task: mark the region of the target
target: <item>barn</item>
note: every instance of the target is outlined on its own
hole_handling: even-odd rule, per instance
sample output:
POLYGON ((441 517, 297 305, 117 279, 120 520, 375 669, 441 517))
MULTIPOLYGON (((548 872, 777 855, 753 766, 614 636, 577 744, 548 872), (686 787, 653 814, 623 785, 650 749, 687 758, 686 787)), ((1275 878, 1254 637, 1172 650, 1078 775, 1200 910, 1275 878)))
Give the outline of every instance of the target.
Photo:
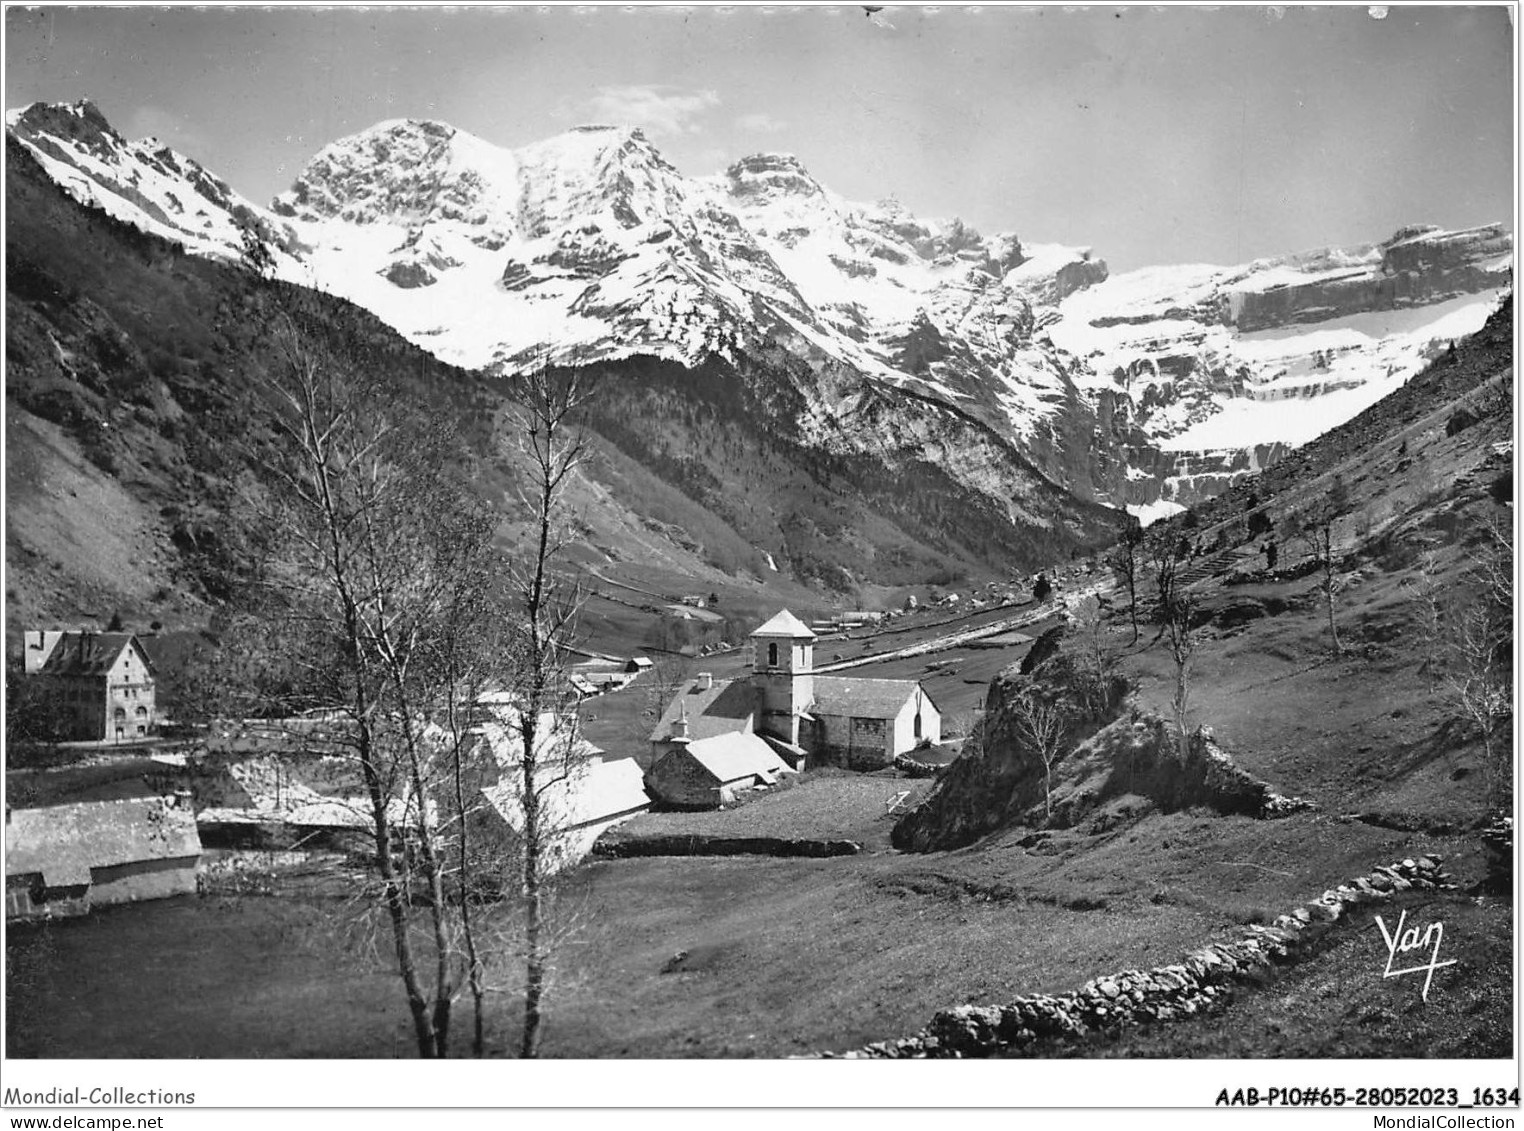
POLYGON ((194 811, 188 795, 168 795, 7 810, 5 828, 6 914, 8 919, 80 914, 93 907, 197 892, 196 871, 201 852, 194 811))

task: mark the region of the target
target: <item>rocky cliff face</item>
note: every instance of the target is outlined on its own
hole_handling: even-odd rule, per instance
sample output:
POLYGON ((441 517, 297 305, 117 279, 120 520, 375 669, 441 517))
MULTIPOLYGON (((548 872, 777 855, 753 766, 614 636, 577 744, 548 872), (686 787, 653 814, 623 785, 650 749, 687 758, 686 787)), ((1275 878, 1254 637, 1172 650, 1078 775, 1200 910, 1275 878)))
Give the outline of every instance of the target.
POLYGON ((1298 278, 1282 279, 1283 269, 1268 282, 1250 276, 1228 292, 1225 320, 1242 334, 1291 325, 1313 324, 1356 314, 1416 307, 1510 285, 1512 238, 1497 224, 1452 232, 1429 226, 1402 229, 1384 243, 1337 254, 1326 252, 1274 261, 1265 275, 1282 268, 1298 273, 1298 278))
POLYGON ((150 142, 124 141, 90 104, 29 107, 8 117, 9 130, 70 194, 202 254, 239 259, 258 241, 281 277, 314 285, 361 305, 443 360, 503 374, 548 361, 582 365, 650 355, 692 367, 711 357, 733 364, 786 354, 801 405, 794 428, 871 452, 878 438, 850 429, 857 403, 873 401, 877 420, 943 454, 972 491, 983 445, 1000 447, 1076 497, 1129 506, 1190 503, 1350 416, 1398 386, 1450 340, 1475 330, 1512 274, 1512 237, 1497 226, 1454 232, 1415 226, 1379 244, 1308 252, 1231 267, 1153 268, 1113 278, 1090 250, 1031 243, 1011 233, 984 235, 959 221, 918 218, 893 200, 857 204, 839 197, 788 154, 753 154, 712 178, 683 177, 639 131, 594 125, 510 151, 439 122, 388 121, 323 148, 268 210, 255 208, 194 162, 150 142), (937 428, 955 419, 974 447, 937 428))

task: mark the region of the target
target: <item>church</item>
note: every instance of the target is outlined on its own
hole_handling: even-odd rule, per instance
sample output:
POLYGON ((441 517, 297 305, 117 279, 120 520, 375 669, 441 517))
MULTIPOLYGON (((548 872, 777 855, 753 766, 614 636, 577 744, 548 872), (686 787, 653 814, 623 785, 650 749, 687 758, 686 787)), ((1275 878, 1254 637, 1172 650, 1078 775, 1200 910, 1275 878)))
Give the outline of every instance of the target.
POLYGON ((752 669, 748 677, 719 682, 704 672, 681 687, 650 736, 654 763, 647 785, 660 787, 662 761, 677 753, 685 763, 704 753, 706 743, 736 734, 755 735, 764 741, 757 744, 760 781, 776 771, 763 752, 771 749, 790 769, 803 769, 806 764, 833 764, 864 770, 882 768, 916 747, 940 741, 941 711, 918 681, 816 675, 813 663, 814 631, 785 609, 750 634, 753 646, 752 669))

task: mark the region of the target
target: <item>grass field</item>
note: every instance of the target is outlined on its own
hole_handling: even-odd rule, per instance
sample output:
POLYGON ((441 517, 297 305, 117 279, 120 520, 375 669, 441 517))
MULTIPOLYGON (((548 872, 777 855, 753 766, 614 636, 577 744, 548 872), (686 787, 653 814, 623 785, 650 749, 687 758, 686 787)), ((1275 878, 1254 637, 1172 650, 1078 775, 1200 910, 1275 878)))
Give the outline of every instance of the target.
POLYGON ((618 827, 621 837, 685 835, 739 837, 775 837, 789 839, 850 839, 871 848, 886 849, 892 821, 888 805, 899 798, 898 809, 913 806, 930 787, 930 780, 913 780, 894 775, 893 771, 862 775, 831 769, 807 772, 799 782, 757 796, 740 807, 719 811, 646 813, 618 827))

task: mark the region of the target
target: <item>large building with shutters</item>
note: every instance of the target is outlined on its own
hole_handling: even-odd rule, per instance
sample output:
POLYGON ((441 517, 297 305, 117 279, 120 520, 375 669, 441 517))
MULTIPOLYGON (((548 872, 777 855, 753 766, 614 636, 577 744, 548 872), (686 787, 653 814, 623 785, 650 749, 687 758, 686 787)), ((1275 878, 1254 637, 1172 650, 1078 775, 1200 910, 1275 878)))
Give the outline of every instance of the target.
POLYGON ((38 683, 61 740, 131 742, 149 737, 155 725, 155 675, 153 665, 140 641, 131 633, 101 633, 78 631, 26 631, 23 640, 24 674, 38 683))

